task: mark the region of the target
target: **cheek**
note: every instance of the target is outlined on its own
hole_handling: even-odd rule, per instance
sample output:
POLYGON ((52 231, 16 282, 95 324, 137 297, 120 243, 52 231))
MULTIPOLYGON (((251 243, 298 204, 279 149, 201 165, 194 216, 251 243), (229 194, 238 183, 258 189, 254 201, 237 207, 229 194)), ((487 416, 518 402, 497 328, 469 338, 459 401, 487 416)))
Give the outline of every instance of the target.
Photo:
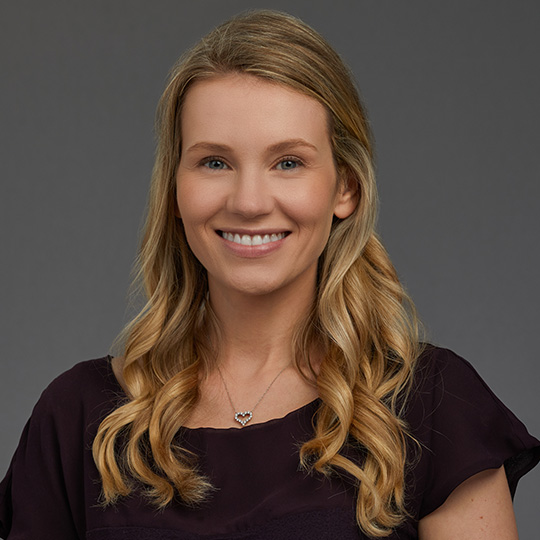
POLYGON ((183 187, 181 188, 177 185, 177 197, 176 199, 178 215, 182 222, 181 226, 182 226, 188 244, 195 255, 199 258, 197 244, 198 246, 197 233, 197 226, 201 221, 201 210, 197 202, 198 198, 191 196, 194 195, 183 187))
POLYGON ((177 199, 177 204, 179 211, 179 217, 182 223, 178 225, 183 229, 183 234, 191 252, 199 261, 204 266, 206 267, 205 244, 201 226, 204 222, 197 208, 193 204, 189 204, 189 199, 183 198, 180 193, 177 199))
POLYGON ((310 229, 324 230, 329 229, 332 222, 334 205, 335 205, 335 191, 331 186, 325 185, 313 185, 309 191, 304 193, 293 201, 294 210, 290 210, 296 215, 297 220, 300 225, 310 229))
POLYGON ((179 216, 182 220, 186 229, 201 222, 211 214, 215 205, 215 195, 210 190, 206 192, 192 182, 177 182, 177 197, 176 199, 179 216))
POLYGON ((176 184, 177 196, 176 200, 179 214, 187 243, 195 256, 203 266, 208 267, 212 260, 212 239, 215 232, 209 224, 219 210, 222 203, 220 193, 215 189, 204 189, 201 183, 188 178, 184 178, 176 184))

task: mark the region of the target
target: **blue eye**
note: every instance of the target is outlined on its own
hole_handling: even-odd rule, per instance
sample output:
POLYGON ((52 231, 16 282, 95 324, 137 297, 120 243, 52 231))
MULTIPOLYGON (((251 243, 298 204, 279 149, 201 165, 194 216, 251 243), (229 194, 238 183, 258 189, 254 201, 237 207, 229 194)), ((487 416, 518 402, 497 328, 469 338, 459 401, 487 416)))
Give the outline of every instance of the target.
POLYGON ((299 162, 295 160, 291 159, 286 159, 284 160, 283 160, 277 164, 276 168, 280 170, 292 170, 298 167, 299 166, 299 162))
POLYGON ((210 169, 215 170, 219 170, 223 169, 227 167, 225 163, 221 160, 217 159, 208 159, 208 160, 204 162, 204 166, 210 169))

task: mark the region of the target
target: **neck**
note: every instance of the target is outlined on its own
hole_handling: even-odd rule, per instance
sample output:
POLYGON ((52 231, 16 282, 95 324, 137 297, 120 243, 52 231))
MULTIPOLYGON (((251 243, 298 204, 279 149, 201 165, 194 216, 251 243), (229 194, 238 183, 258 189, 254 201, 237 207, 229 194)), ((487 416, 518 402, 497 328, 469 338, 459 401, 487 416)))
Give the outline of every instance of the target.
POLYGON ((228 291, 210 285, 210 302, 217 317, 221 333, 220 337, 218 362, 229 371, 241 371, 245 374, 254 374, 267 370, 276 371, 290 363, 293 357, 292 343, 294 331, 298 323, 309 314, 314 297, 315 286, 295 289, 293 294, 285 289, 265 295, 249 295, 228 291))

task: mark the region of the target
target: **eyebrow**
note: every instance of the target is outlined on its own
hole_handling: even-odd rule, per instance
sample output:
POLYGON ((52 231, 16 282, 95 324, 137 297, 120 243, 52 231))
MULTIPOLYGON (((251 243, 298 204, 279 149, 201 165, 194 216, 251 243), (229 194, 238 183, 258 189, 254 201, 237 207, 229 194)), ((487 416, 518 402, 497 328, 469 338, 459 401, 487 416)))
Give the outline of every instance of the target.
MULTIPOLYGON (((317 147, 304 139, 299 138, 295 139, 291 139, 279 142, 269 146, 266 150, 271 153, 277 153, 285 151, 292 148, 301 147, 305 147, 317 151, 317 147)), ((232 151, 231 147, 226 145, 209 142, 198 142, 189 147, 186 151, 187 153, 198 150, 203 150, 215 153, 228 152, 232 151)))
POLYGON ((275 144, 268 147, 268 151, 273 152, 281 152, 286 150, 290 148, 299 147, 306 147, 316 151, 317 147, 305 140, 300 138, 295 139, 291 139, 280 142, 275 144))

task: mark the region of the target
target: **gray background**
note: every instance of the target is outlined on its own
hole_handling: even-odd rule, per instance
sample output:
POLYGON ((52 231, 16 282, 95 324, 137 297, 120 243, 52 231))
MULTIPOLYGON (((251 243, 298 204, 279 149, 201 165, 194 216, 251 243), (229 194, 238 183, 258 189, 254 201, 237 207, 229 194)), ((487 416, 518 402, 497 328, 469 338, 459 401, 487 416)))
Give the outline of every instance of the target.
MULTIPOLYGON (((538 341, 540 293, 538 285, 539 115, 540 2, 532 1, 454 0, 450 2, 416 1, 253 1, 69 1, 13 0, 0 3, 0 147, 2 178, 1 209, 1 333, 0 476, 6 468, 34 403, 50 380, 78 361, 104 355, 128 316, 126 297, 154 152, 153 114, 168 71, 179 54, 213 26, 249 6, 283 9, 303 18, 326 36, 353 68, 369 111, 377 142, 381 204, 380 229, 384 241, 435 342, 450 347, 471 361, 499 396, 528 425, 530 432, 540 435, 538 341)), ((522 539, 534 539, 540 468, 522 479, 515 503, 522 539)))

